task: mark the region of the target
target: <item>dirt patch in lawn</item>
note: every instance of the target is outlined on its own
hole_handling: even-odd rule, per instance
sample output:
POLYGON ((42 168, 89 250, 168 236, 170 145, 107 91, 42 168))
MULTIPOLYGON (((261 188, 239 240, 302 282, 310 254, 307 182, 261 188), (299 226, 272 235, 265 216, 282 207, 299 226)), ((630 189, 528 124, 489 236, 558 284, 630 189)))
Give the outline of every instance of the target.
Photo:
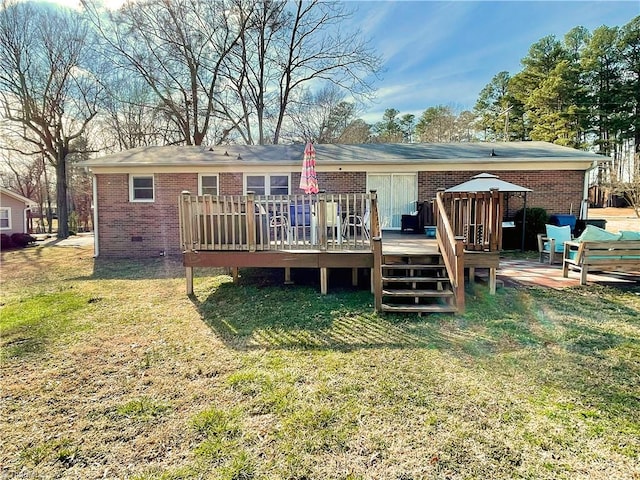
POLYGON ((640 218, 637 217, 632 208, 618 208, 609 207, 605 208, 593 208, 588 211, 588 219, 603 219, 607 221, 606 230, 614 232, 618 232, 624 230, 640 231, 640 218))

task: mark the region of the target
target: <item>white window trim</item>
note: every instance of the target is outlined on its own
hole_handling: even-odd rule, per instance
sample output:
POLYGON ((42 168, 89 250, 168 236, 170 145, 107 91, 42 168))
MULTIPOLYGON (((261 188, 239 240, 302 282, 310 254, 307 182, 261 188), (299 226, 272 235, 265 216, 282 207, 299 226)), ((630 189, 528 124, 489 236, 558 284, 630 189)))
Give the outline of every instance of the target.
POLYGON ((272 173, 263 173, 255 172, 257 173, 243 174, 243 194, 246 195, 247 193, 247 176, 261 176, 265 178, 265 195, 271 195, 270 190, 270 176, 280 176, 287 177, 288 184, 287 187, 290 196, 292 191, 291 184, 291 174, 288 172, 284 172, 280 173, 276 172, 272 173))
POLYGON ((0 207, 0 211, 7 211, 8 225, 7 227, 1 227, 0 225, 0 230, 11 230, 12 228, 12 224, 11 207, 0 207))
POLYGON ((204 174, 200 173, 199 175, 198 173, 198 196, 202 196, 203 195, 202 186, 202 178, 205 177, 216 177, 217 179, 217 183, 218 195, 220 195, 220 181, 219 174, 204 174))
POLYGON ((144 175, 140 174, 136 175, 130 174, 129 177, 129 201, 135 203, 151 203, 155 202, 155 174, 148 174, 144 175), (136 178, 152 178, 152 199, 134 199, 134 191, 133 184, 136 178))

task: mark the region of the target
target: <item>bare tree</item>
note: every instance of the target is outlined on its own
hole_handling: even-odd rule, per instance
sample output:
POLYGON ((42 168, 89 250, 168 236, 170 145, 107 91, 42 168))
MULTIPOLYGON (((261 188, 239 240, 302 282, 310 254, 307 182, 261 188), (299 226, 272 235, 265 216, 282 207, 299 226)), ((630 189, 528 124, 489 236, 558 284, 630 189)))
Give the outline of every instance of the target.
POLYGON ((102 90, 93 73, 95 66, 91 57, 95 47, 91 44, 91 32, 81 15, 64 10, 49 8, 26 2, 11 2, 3 0, 0 12, 0 105, 4 119, 2 126, 4 133, 10 136, 19 136, 31 146, 28 150, 14 149, 24 154, 39 155, 44 153, 56 170, 57 209, 58 213, 58 238, 65 238, 69 236, 67 190, 67 156, 80 151, 75 143, 84 133, 89 123, 97 115, 97 103, 102 90))
POLYGON ((297 101, 292 103, 289 116, 291 132, 281 135, 281 139, 286 135, 295 141, 312 141, 316 143, 335 143, 354 116, 355 110, 355 104, 344 101, 345 94, 339 88, 332 84, 328 84, 323 89, 313 92, 308 91, 297 101))
POLYGON ((274 51, 280 47, 287 22, 286 2, 278 0, 234 0, 236 14, 244 26, 237 46, 233 49, 225 69, 226 82, 233 87, 224 94, 225 114, 229 122, 236 125, 237 130, 246 144, 254 144, 256 139, 258 144, 265 144, 268 133, 268 120, 274 115, 275 91, 270 88, 277 82, 279 69, 272 56, 274 51))
MULTIPOLYGON (((214 118, 223 115, 224 106, 221 102, 225 86, 221 81, 221 70, 227 57, 235 45, 244 26, 238 23, 239 18, 227 0, 210 1, 206 0, 148 0, 126 3, 120 10, 109 13, 106 20, 105 14, 92 3, 84 2, 85 7, 105 41, 105 54, 113 57, 116 67, 143 79, 156 97, 150 106, 160 109, 173 124, 179 136, 174 143, 185 143, 189 145, 201 145, 211 134, 210 129, 214 118)), ((223 142, 234 126, 217 133, 217 138, 211 140, 216 143, 223 142)))
POLYGON ((309 89, 320 81, 331 84, 357 98, 366 98, 373 91, 369 81, 380 69, 380 58, 373 53, 367 42, 358 31, 349 31, 344 28, 344 22, 354 14, 340 2, 327 2, 318 0, 289 2, 269 0, 236 0, 236 8, 240 16, 247 19, 246 26, 241 35, 241 43, 235 51, 227 71, 228 83, 234 87, 238 109, 230 112, 229 121, 242 114, 242 120, 237 127, 243 129, 243 138, 251 144, 254 140, 251 127, 256 126, 258 143, 278 143, 287 128, 286 124, 305 102, 309 89))
POLYGON ((625 163, 624 171, 619 173, 613 171, 611 181, 604 184, 605 187, 609 188, 612 194, 620 195, 627 199, 634 210, 637 217, 640 218, 640 154, 636 153, 634 157, 631 161, 625 163))
POLYGON ((42 227, 45 223, 44 219, 46 212, 47 216, 48 233, 52 233, 51 208, 51 197, 52 187, 49 183, 48 178, 48 168, 52 168, 47 163, 46 157, 43 155, 32 156, 16 155, 15 152, 8 150, 3 156, 3 162, 4 170, 0 176, 2 180, 2 186, 18 193, 25 197, 35 201, 38 205, 39 222, 42 227), (48 207, 45 209, 45 203, 48 207))
POLYGON ((371 126, 361 119, 357 119, 350 122, 345 128, 338 139, 336 143, 345 144, 354 144, 371 143, 371 126))
POLYGON ((106 80, 108 97, 100 119, 101 132, 98 136, 106 141, 102 147, 108 150, 125 150, 143 146, 179 143, 184 136, 175 128, 175 124, 162 107, 151 89, 140 77, 125 76, 121 70, 106 80))

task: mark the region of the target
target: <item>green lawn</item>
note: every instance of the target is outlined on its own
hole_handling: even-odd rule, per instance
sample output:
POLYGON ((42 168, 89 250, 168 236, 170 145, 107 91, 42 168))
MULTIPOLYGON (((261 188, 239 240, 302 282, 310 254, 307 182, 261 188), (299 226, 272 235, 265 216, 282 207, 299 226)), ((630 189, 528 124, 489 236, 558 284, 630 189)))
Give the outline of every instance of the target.
POLYGON ((281 271, 244 271, 238 286, 219 270, 196 270, 195 295, 186 297, 184 274, 179 259, 161 258, 142 261, 109 261, 92 258, 92 250, 64 247, 41 247, 2 253, 1 305, 2 351, 0 478, 271 479, 640 479, 640 287, 624 290, 594 286, 563 290, 502 288, 492 297, 483 285, 468 286, 466 314, 421 316, 379 315, 373 312, 373 296, 365 289, 343 287, 337 271, 330 279, 330 295, 320 296, 316 271, 310 280, 297 271, 295 286, 283 286, 281 271))

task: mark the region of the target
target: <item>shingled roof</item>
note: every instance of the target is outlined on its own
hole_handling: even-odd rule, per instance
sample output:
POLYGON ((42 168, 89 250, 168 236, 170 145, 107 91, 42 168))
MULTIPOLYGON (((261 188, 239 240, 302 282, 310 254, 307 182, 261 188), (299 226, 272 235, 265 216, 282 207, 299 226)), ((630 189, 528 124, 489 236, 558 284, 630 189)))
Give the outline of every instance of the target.
MULTIPOLYGON (((603 158, 599 155, 545 142, 505 142, 501 143, 427 143, 405 144, 359 144, 355 145, 323 144, 315 145, 318 165, 395 164, 419 164, 424 166, 448 163, 486 164, 517 163, 573 162, 587 164, 603 158)), ((168 166, 233 166, 251 165, 276 166, 299 165, 303 156, 305 144, 284 145, 230 145, 209 147, 195 146, 164 146, 142 147, 91 159, 82 163, 89 167, 168 166)))

